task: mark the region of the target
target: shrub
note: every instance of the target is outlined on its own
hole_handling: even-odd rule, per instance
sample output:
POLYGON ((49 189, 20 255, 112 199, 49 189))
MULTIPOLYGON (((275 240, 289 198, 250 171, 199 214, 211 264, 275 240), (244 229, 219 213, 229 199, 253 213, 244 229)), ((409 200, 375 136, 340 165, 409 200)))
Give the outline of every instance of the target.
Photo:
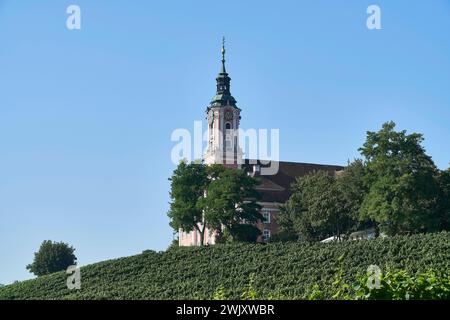
POLYGON ((369 275, 360 278, 359 284, 356 287, 355 299, 360 299, 377 300, 375 299, 394 300, 435 300, 450 299, 450 273, 448 270, 440 271, 430 269, 425 272, 421 272, 412 274, 405 270, 389 271, 381 275, 379 288, 370 289, 366 284, 369 279, 369 275))

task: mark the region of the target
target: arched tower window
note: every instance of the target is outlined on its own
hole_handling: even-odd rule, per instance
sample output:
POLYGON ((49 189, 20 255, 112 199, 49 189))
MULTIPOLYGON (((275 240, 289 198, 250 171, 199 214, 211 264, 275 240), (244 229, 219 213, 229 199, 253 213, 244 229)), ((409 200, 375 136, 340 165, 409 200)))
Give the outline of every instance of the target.
POLYGON ((231 124, 230 123, 226 123, 226 128, 227 130, 231 129, 231 124))

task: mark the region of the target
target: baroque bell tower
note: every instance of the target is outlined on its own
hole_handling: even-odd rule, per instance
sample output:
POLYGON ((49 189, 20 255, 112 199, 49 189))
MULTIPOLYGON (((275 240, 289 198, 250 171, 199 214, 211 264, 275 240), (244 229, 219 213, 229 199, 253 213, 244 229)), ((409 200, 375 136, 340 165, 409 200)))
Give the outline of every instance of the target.
POLYGON ((242 162, 242 151, 239 145, 239 138, 238 131, 241 117, 240 114, 241 109, 237 107, 236 102, 230 91, 230 83, 231 79, 226 71, 225 62, 225 39, 222 40, 222 64, 220 72, 216 79, 216 93, 206 110, 208 123, 208 145, 204 160, 204 164, 223 164, 228 167, 239 167, 242 162))

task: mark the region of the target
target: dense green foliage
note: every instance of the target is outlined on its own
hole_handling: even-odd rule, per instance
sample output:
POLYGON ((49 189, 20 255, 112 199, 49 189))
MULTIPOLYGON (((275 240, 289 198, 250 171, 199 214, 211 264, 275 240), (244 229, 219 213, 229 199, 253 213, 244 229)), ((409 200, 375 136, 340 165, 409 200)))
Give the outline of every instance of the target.
POLYGON ((247 175, 245 171, 227 168, 222 165, 213 165, 207 166, 201 163, 189 163, 181 162, 170 179, 171 183, 171 202, 168 214, 172 228, 177 232, 180 228, 187 231, 197 230, 200 234, 201 245, 203 245, 205 229, 221 231, 225 231, 225 235, 221 235, 222 241, 234 240, 255 242, 260 231, 252 224, 263 218, 259 211, 261 207, 256 202, 260 196, 254 187, 259 183, 256 179, 247 175), (246 221, 245 228, 241 225, 246 221))
POLYGON ((171 187, 170 196, 171 200, 168 215, 170 219, 170 225, 177 233, 180 228, 188 232, 196 230, 202 235, 201 240, 203 245, 204 235, 206 224, 200 225, 202 221, 202 209, 200 201, 208 184, 208 174, 204 165, 200 163, 187 164, 185 161, 180 163, 169 180, 171 181, 171 187))
POLYGON ((38 252, 35 252, 34 261, 30 264, 26 266, 28 270, 38 276, 47 275, 59 271, 66 270, 70 266, 76 264, 76 257, 74 254, 75 249, 67 244, 62 242, 53 242, 49 240, 45 240, 41 245, 38 252))
POLYGON ((384 124, 379 132, 368 132, 366 141, 360 151, 364 157, 366 170, 365 179, 368 188, 368 192, 363 201, 361 208, 361 215, 377 222, 380 230, 390 235, 409 232, 422 232, 438 230, 439 226, 438 200, 439 190, 436 178, 439 172, 430 156, 426 154, 424 147, 422 146, 423 136, 417 133, 408 134, 404 131, 395 131, 395 123, 389 122, 384 124))
MULTIPOLYGON (((419 272, 412 274, 405 270, 390 270, 385 273, 380 273, 375 280, 374 275, 370 273, 363 276, 358 276, 356 280, 351 284, 347 283, 342 277, 343 271, 338 269, 330 291, 332 299, 341 300, 450 300, 450 270, 439 272, 430 269, 425 272, 419 272)), ((247 285, 241 289, 241 298, 244 300, 257 300, 288 299, 279 293, 270 293, 264 296, 255 286, 255 274, 251 274, 247 285)), ((220 285, 214 293, 212 297, 213 300, 227 300, 231 298, 224 286, 220 285)), ((324 298, 324 294, 321 290, 319 284, 314 285, 310 294, 306 299, 311 300, 319 300, 324 298)))
POLYGON ((355 231, 365 229, 374 226, 373 222, 360 216, 360 209, 361 205, 368 191, 368 187, 364 181, 366 170, 364 163, 361 159, 358 159, 348 164, 344 171, 339 173, 337 177, 336 183, 339 194, 339 201, 341 213, 347 216, 347 225, 344 226, 343 231, 355 231))
POLYGON ((324 171, 318 171, 299 178, 296 181, 293 185, 293 194, 289 200, 281 208, 281 214, 276 218, 282 232, 294 232, 299 238, 309 241, 319 241, 333 235, 339 236, 349 230, 352 225, 352 220, 345 210, 345 200, 342 195, 340 185, 335 177, 324 171))
POLYGON ((380 287, 371 289, 366 283, 370 281, 369 276, 361 277, 358 284, 352 288, 352 295, 358 299, 375 300, 383 299, 384 300, 432 300, 443 299, 450 300, 450 270, 436 271, 430 269, 425 272, 419 272, 415 274, 411 274, 404 270, 394 271, 390 271, 380 275, 380 287))
POLYGON ((450 168, 445 171, 440 171, 437 177, 437 182, 439 190, 438 200, 438 210, 437 210, 439 217, 440 224, 438 225, 438 229, 445 230, 450 230, 450 168))
POLYGON ((282 207, 278 220, 282 233, 278 237, 312 240, 321 240, 329 236, 338 236, 373 226, 378 231, 388 235, 430 232, 450 230, 450 170, 442 171, 437 168, 422 145, 423 139, 422 135, 417 133, 408 134, 404 131, 395 131, 395 123, 388 122, 377 132, 367 132, 366 143, 359 149, 363 158, 350 163, 344 171, 333 176, 324 171, 312 172, 305 176, 297 178, 292 187, 293 195, 282 207))
POLYGON ((228 237, 224 240, 250 242, 256 242, 256 239, 260 232, 253 224, 259 220, 264 220, 260 212, 261 206, 256 202, 260 196, 259 192, 255 188, 259 181, 249 175, 243 170, 226 168, 220 165, 208 166, 208 171, 215 168, 216 174, 206 190, 206 196, 201 199, 203 209, 204 219, 212 230, 216 230, 220 233, 226 230, 228 237))
POLYGON ((251 289, 245 291, 249 299, 256 290, 262 297, 295 299, 314 298, 332 299, 336 292, 336 278, 351 284, 360 276, 365 274, 369 265, 378 265, 385 273, 389 270, 404 270, 412 275, 432 269, 439 273, 450 269, 450 233, 443 233, 403 236, 382 239, 340 242, 327 244, 281 243, 264 245, 250 244, 231 244, 203 247, 173 248, 165 252, 158 252, 149 251, 143 254, 94 264, 81 268, 81 290, 69 291, 66 286, 67 275, 61 272, 0 288, 0 299, 208 299, 221 297, 220 288, 229 298, 241 299, 243 294, 242 288, 247 288, 251 273, 251 289))

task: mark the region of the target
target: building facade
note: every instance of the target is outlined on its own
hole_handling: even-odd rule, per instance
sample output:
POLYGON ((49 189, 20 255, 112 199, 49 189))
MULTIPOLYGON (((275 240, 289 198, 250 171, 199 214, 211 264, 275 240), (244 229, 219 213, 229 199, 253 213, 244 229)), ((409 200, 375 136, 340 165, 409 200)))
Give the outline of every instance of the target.
MULTIPOLYGON (((203 160, 205 164, 223 164, 228 167, 243 169, 250 175, 259 177, 261 183, 257 188, 262 197, 259 203, 262 207, 261 212, 265 220, 257 222, 257 227, 262 231, 258 241, 263 242, 269 241, 271 236, 278 232, 277 217, 279 206, 287 201, 292 194, 291 187, 296 178, 318 170, 324 170, 333 175, 345 168, 341 166, 288 162, 279 161, 276 165, 278 171, 271 175, 262 175, 262 168, 272 165, 258 159, 243 159, 243 153, 239 145, 239 129, 241 117, 241 111, 235 99, 231 94, 230 84, 231 80, 225 66, 225 47, 223 43, 222 48, 222 59, 221 69, 216 79, 216 93, 206 109, 208 125, 208 146, 203 160)), ((179 229, 179 246, 200 246, 200 235, 197 231, 185 232, 179 229)), ((215 231, 206 229, 204 244, 215 245, 215 231)))

